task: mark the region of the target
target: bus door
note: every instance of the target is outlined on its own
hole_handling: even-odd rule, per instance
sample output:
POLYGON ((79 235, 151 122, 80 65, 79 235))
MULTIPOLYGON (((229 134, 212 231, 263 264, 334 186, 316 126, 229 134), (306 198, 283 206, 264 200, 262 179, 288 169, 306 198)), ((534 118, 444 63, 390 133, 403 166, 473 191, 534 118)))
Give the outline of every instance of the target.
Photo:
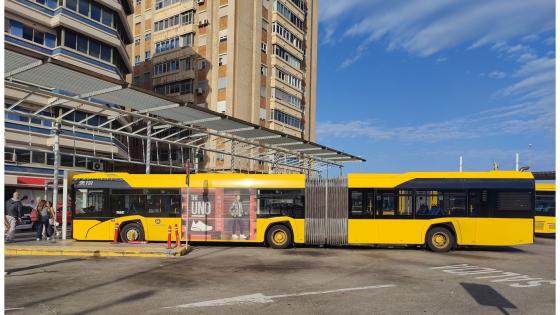
POLYGON ((383 244, 418 244, 423 243, 422 234, 422 230, 425 223, 423 220, 413 220, 413 195, 412 191, 404 190, 377 190, 376 195, 376 203, 375 218, 377 230, 377 234, 374 243, 383 244))
POLYGON ((375 202, 373 189, 352 189, 349 193, 349 199, 348 222, 348 244, 371 244, 376 242, 377 232, 376 220, 374 220, 374 216, 375 202))

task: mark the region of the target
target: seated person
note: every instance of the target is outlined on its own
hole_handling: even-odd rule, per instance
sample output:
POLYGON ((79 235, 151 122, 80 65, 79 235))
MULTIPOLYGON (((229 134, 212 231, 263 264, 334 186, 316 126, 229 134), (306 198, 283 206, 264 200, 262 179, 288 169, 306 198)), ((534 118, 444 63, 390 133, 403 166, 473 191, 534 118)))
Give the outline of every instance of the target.
POLYGON ((416 214, 419 215, 427 215, 428 209, 427 205, 425 204, 421 204, 418 209, 416 214))
POLYGON ((438 208, 440 207, 436 205, 432 205, 432 206, 428 214, 428 215, 433 216, 444 216, 444 214, 441 208, 438 208))

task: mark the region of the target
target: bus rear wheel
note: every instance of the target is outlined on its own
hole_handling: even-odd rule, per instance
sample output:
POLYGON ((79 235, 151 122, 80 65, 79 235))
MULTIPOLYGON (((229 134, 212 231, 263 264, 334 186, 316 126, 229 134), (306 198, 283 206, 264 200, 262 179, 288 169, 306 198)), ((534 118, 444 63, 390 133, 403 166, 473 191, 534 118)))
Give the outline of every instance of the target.
POLYGON ((292 243, 292 234, 289 228, 284 225, 280 224, 272 227, 268 230, 267 235, 267 242, 271 248, 278 249, 284 249, 289 247, 292 243))
POLYGON ((446 228, 440 227, 434 227, 429 230, 426 236, 426 243, 428 247, 431 251, 438 252, 447 252, 451 250, 455 245, 455 238, 452 232, 446 228))
POLYGON ((144 232, 141 224, 140 224, 134 222, 126 224, 123 228, 122 227, 120 234, 122 242, 137 241, 143 241, 144 239, 144 232))

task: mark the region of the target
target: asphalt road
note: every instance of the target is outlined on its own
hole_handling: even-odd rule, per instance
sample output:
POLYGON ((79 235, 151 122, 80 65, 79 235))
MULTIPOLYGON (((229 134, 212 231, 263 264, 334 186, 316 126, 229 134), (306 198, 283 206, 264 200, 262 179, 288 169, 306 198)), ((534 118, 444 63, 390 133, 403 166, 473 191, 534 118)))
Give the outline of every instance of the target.
POLYGON ((538 238, 535 245, 504 248, 459 250, 444 254, 438 254, 419 249, 393 248, 300 248, 277 250, 255 246, 197 246, 186 256, 178 258, 86 258, 64 257, 6 257, 5 294, 6 311, 11 314, 270 314, 422 314, 554 314, 555 240, 538 238))

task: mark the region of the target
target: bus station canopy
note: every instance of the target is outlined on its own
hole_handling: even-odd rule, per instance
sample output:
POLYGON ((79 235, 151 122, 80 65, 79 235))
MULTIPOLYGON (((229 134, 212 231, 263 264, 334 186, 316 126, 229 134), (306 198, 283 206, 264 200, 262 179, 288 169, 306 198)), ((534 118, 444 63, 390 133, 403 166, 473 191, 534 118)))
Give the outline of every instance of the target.
MULTIPOLYGON (((110 110, 117 115, 108 119, 126 118, 130 121, 149 123, 155 129, 185 130, 184 134, 179 131, 177 137, 158 137, 156 132, 151 135, 150 141, 159 141, 192 148, 201 148, 213 152, 301 169, 310 169, 317 171, 331 166, 342 167, 342 162, 363 162, 363 158, 276 131, 169 97, 135 87, 124 81, 102 76, 61 61, 24 51, 5 50, 5 86, 32 94, 38 94, 59 99, 50 105, 72 108, 70 103, 77 103, 99 108, 99 112, 110 110), (223 152, 217 149, 193 144, 193 139, 214 136, 236 144, 235 151, 223 152), (258 148, 258 154, 253 153, 258 148)), ((99 130, 106 132, 124 132, 121 127, 117 130, 110 130, 113 124, 108 124, 99 130)), ((147 136, 147 130, 137 130, 131 133, 132 136, 147 136)), ((16 108, 7 106, 5 112, 17 112, 16 108)))

